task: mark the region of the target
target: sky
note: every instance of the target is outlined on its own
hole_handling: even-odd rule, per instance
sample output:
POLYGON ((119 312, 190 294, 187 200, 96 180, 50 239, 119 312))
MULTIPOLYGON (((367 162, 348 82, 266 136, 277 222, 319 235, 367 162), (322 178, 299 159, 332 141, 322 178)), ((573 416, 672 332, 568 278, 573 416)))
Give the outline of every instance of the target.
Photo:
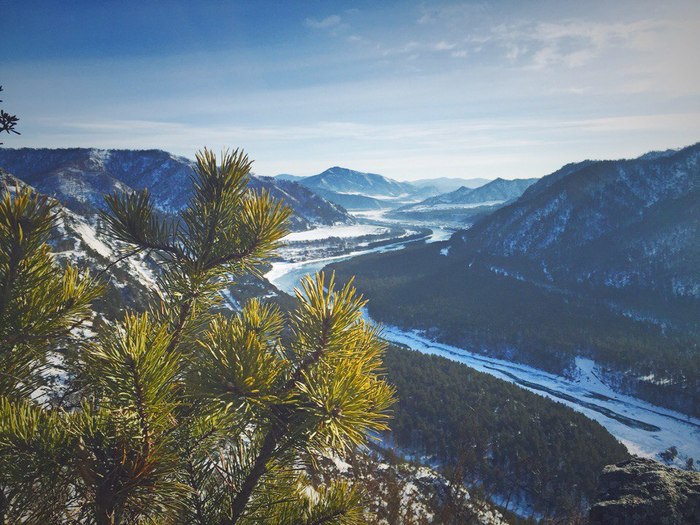
POLYGON ((278 1, 64 1, 0 0, 3 40, 0 50, 0 85, 4 86, 2 109, 18 115, 20 136, 3 136, 4 147, 78 147, 162 149, 191 158, 204 146, 215 149, 243 147, 255 161, 254 172, 260 175, 290 174, 311 175, 337 165, 405 180, 439 177, 523 178, 543 176, 574 160, 635 157, 650 150, 680 147, 700 141, 700 2, 692 1, 526 1, 278 1))

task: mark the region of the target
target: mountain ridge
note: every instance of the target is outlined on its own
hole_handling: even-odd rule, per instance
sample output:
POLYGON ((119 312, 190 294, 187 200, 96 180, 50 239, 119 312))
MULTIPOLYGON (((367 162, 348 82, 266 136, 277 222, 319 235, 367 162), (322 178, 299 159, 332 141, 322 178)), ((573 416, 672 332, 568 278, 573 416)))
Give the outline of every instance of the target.
POLYGON ((376 173, 362 172, 338 166, 334 166, 317 175, 304 178, 298 182, 318 193, 328 200, 336 203, 348 209, 358 210, 394 208, 403 204, 421 199, 430 194, 434 194, 436 190, 432 188, 419 188, 408 182, 400 182, 376 173))
MULTIPOLYGON (((592 161, 566 166, 530 187, 520 198, 483 219, 472 228, 455 236, 451 242, 455 254, 471 254, 478 259, 493 259, 507 270, 517 271, 542 284, 557 281, 579 288, 614 291, 615 300, 623 300, 627 287, 652 292, 657 299, 684 296, 700 302, 700 274, 697 263, 700 258, 700 143, 671 153, 614 161, 592 161)), ((654 302, 650 296, 645 303, 654 302)))
MULTIPOLYGON (((0 166, 20 179, 35 187, 40 192, 55 196, 68 207, 80 212, 95 211, 104 207, 103 195, 117 191, 137 191, 147 188, 151 194, 156 208, 165 213, 175 212, 187 205, 191 190, 191 174, 195 163, 187 158, 173 155, 163 150, 109 150, 90 148, 41 149, 33 148, 0 149, 0 166)), ((294 182, 250 175, 250 187, 258 190, 265 189, 276 198, 283 198, 295 211, 291 221, 292 229, 303 230, 319 224, 330 225, 337 223, 353 224, 355 220, 339 205, 327 201, 307 188, 294 182)))
POLYGON ((527 363, 559 374, 568 374, 577 355, 599 361, 605 381, 614 389, 691 415, 697 415, 700 369, 697 353, 700 343, 700 143, 672 153, 611 161, 587 161, 569 164, 534 183, 519 198, 474 221, 471 228, 459 230, 445 243, 414 245, 393 253, 372 254, 331 265, 342 280, 354 274, 356 286, 369 298, 369 314, 379 321, 406 329, 426 330, 429 335, 454 346, 479 349, 490 356, 527 363))
POLYGON ((407 205, 396 211, 406 211, 417 208, 421 206, 431 206, 443 204, 473 204, 489 202, 503 202, 511 200, 518 197, 530 186, 535 183, 538 179, 534 178, 526 179, 513 179, 509 180, 498 178, 476 188, 470 188, 463 186, 451 192, 438 195, 412 205, 407 205))

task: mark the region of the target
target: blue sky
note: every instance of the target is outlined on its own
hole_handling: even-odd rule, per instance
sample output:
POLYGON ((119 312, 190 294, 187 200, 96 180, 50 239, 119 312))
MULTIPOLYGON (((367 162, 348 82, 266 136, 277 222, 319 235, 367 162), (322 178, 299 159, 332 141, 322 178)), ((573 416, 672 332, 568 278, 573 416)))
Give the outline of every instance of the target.
POLYGON ((647 151, 700 142, 700 1, 494 1, 490 2, 346 1, 132 2, 0 0, 4 40, 0 50, 0 83, 5 87, 3 108, 19 115, 21 136, 4 138, 5 147, 48 147, 159 148, 190 157, 200 148, 244 147, 255 160, 255 171, 266 176, 283 172, 309 176, 335 164, 406 180, 441 176, 518 178, 544 175, 566 163, 587 158, 632 157, 647 151))

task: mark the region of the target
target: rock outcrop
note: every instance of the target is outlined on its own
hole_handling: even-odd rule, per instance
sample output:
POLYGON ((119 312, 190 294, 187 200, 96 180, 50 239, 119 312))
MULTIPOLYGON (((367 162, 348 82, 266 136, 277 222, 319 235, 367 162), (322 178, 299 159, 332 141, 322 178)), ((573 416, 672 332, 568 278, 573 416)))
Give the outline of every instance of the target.
POLYGON ((700 473, 673 469, 653 460, 636 457, 630 460, 613 465, 606 466, 600 478, 598 499, 592 506, 590 512, 590 525, 700 525, 700 473))

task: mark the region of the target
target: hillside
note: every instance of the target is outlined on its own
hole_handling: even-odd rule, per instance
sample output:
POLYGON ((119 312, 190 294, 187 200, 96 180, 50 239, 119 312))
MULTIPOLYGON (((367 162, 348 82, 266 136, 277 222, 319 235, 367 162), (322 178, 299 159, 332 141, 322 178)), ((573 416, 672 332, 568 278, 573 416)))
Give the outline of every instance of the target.
MULTIPOLYGON (((101 219, 92 213, 76 212, 59 203, 57 210, 60 220, 59 225, 53 235, 54 239, 51 248, 57 260, 63 264, 71 263, 88 270, 94 275, 100 275, 106 286, 105 294, 93 304, 96 311, 105 319, 112 320, 121 317, 126 307, 142 312, 158 295, 159 262, 147 253, 119 260, 123 253, 121 245, 103 234, 104 226, 101 219)), ((238 310, 243 302, 253 297, 263 296, 282 307, 287 307, 292 300, 288 295, 280 293, 265 280, 251 275, 243 275, 224 294, 221 307, 227 310, 238 310)), ((17 186, 22 187, 25 183, 0 169, 0 191, 17 186)))
POLYGON ((616 307, 630 315, 655 319, 664 324, 680 324, 696 333, 699 329, 700 309, 700 144, 662 155, 646 155, 634 160, 591 162, 576 166, 564 173, 554 173, 529 188, 520 199, 489 216, 469 230, 452 238, 450 257, 467 257, 476 264, 497 266, 506 272, 518 274, 535 283, 562 287, 612 302, 616 307))
MULTIPOLYGON (((191 160, 159 150, 102 150, 82 148, 68 149, 24 149, 0 149, 0 167, 36 188, 40 192, 54 196, 72 210, 81 213, 93 213, 104 206, 103 195, 111 192, 149 189, 157 208, 164 212, 173 212, 179 210, 187 203, 190 193, 190 178, 193 164, 191 160)), ((294 230, 304 230, 318 224, 329 225, 340 222, 349 224, 355 221, 344 209, 314 194, 306 188, 293 182, 279 181, 269 177, 257 178, 252 176, 250 186, 257 189, 264 188, 275 197, 284 199, 295 211, 291 225, 294 230)))
POLYGON ((332 265, 344 280, 355 274, 357 287, 369 298, 369 312, 375 319, 406 328, 419 328, 446 342, 563 374, 573 369, 575 356, 587 356, 599 362, 606 380, 613 388, 680 411, 697 415, 700 404, 700 324, 700 288, 698 164, 700 145, 670 154, 632 160, 581 163, 567 166, 534 184, 517 200, 479 221, 472 229, 459 232, 446 243, 413 246, 397 252, 369 255, 332 265))
POLYGON ((463 482, 517 508, 528 508, 540 515, 560 519, 563 524, 584 510, 595 494, 598 475, 604 466, 630 457, 625 448, 599 424, 565 406, 463 365, 443 358, 391 346, 385 357, 385 365, 389 379, 397 388, 399 396, 390 436, 391 442, 401 450, 446 466, 448 471, 457 471, 463 482))

